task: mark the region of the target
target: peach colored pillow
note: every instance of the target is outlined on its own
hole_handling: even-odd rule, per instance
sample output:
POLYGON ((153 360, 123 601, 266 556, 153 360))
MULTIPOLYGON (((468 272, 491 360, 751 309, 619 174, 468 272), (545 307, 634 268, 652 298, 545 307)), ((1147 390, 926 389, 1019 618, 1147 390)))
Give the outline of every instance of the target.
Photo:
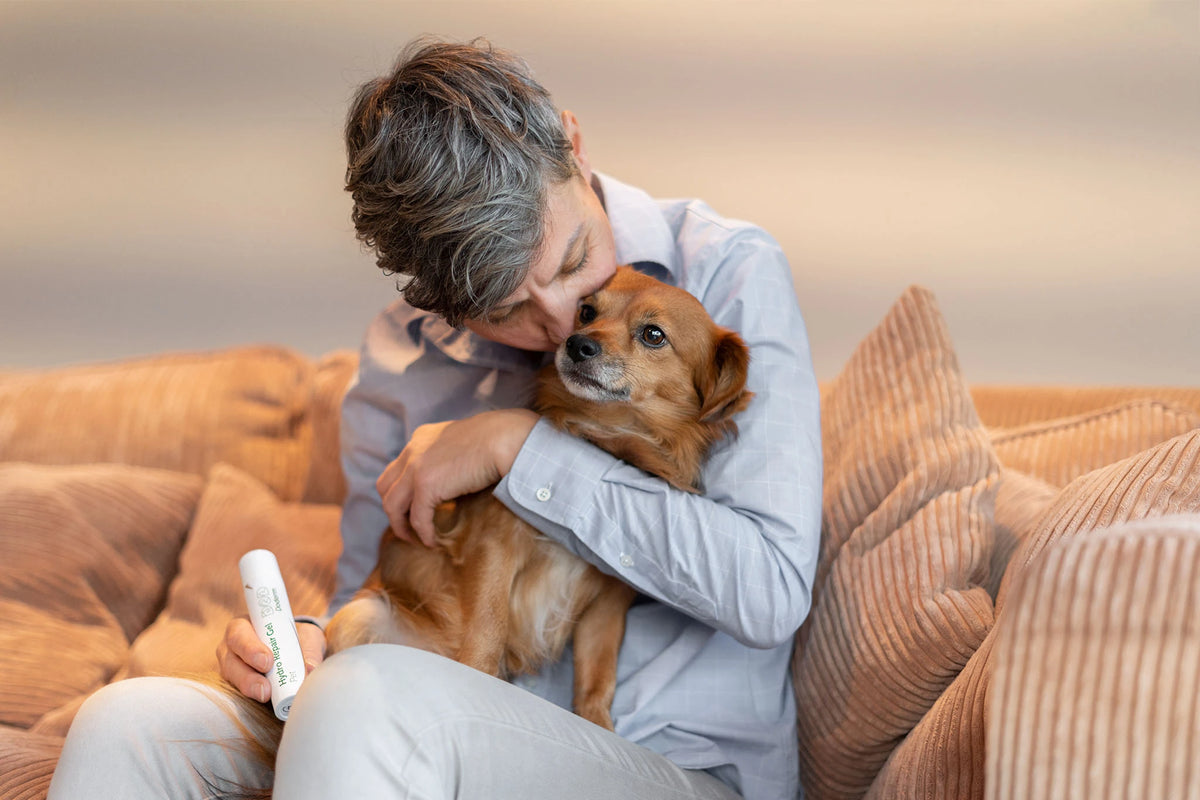
POLYGON ((1200 730, 1200 625, 1200 514, 1179 514, 1134 521, 1060 541, 1031 563, 996 629, 994 678, 988 699, 986 784, 988 797, 1045 800, 1065 795, 1092 798, 1185 798, 1197 794, 1197 734, 1200 730))
POLYGON ((1002 464, 1040 478, 1060 488, 1083 474, 1140 452, 1170 438, 1200 426, 1200 413, 1151 398, 1143 398, 1078 415, 1013 428, 992 430, 992 444, 1002 464))
POLYGON ((63 467, 11 463, 0 465, 0 568, 0 660, 0 723, 28 728, 44 714, 106 683, 125 663, 130 641, 152 620, 160 608, 204 482, 195 476, 123 465, 98 465, 63 467))
POLYGON ((347 492, 341 466, 340 435, 341 403, 346 392, 357 371, 358 357, 354 351, 341 350, 328 353, 318 362, 314 382, 312 409, 313 440, 310 469, 302 501, 312 503, 342 503, 347 492))
POLYGON ((1044 512, 1058 495, 1059 489, 1040 479, 1006 467, 1002 467, 995 503, 994 518, 995 523, 994 542, 988 576, 985 585, 993 598, 997 595, 1002 578, 1015 551, 1032 536, 1044 512))
POLYGON ((21 730, 0 726, 0 798, 7 800, 44 800, 63 745, 62 737, 40 735, 21 730))
MULTIPOLYGON (((1010 589, 1048 547, 1063 539, 1128 521, 1180 513, 1200 513, 1200 430, 1195 430, 1076 479, 1061 491, 1043 513, 1034 531, 1012 557, 997 598, 996 613, 1002 618, 1010 589)), ((986 702, 992 677, 995 634, 993 630, 939 701, 893 754, 869 796, 883 797, 958 798, 982 798, 984 794, 986 702)))
POLYGON ((1048 422, 1066 417, 1084 415, 1134 401, 1153 400, 1200 413, 1200 386, 1186 387, 1104 386, 1025 386, 1010 384, 1006 385, 977 385, 971 387, 971 393, 981 421, 989 428, 1016 428, 1038 422, 1048 422))
POLYGON ((198 353, 177 353, 101 364, 0 373, 0 460, 55 464, 116 462, 204 475, 218 460, 232 463, 259 477, 283 498, 298 499, 305 489, 312 438, 309 411, 313 366, 305 357, 281 347, 259 346, 198 353))
POLYGON ((230 618, 247 613, 236 562, 245 552, 257 548, 269 549, 277 556, 295 615, 323 613, 334 588, 336 563, 341 545, 339 529, 340 511, 339 506, 282 502, 259 480, 228 464, 214 466, 197 508, 195 521, 180 558, 178 575, 171 583, 164 611, 132 644, 128 672, 121 676, 198 673, 216 670, 214 653, 230 618))
POLYGON ((894 747, 924 715, 983 640, 992 623, 992 599, 982 585, 988 573, 993 537, 992 506, 999 468, 961 377, 946 326, 929 291, 914 286, 904 293, 875 330, 858 346, 842 373, 824 390, 822 415, 825 473, 822 544, 812 613, 798 636, 794 673, 797 695, 802 780, 808 798, 861 797, 894 747))

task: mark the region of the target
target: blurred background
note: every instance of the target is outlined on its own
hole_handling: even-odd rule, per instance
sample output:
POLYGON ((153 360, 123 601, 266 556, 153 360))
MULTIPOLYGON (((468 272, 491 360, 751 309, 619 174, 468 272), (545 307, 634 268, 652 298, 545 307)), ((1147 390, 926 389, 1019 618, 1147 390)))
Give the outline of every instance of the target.
POLYGON ((255 342, 277 342, 312 355, 358 345, 363 328, 396 292, 352 236, 340 130, 348 99, 358 84, 388 69, 405 42, 425 32, 462 40, 480 35, 524 55, 561 106, 577 112, 596 168, 662 197, 701 196, 721 213, 756 222, 775 234, 789 255, 820 378, 831 378, 907 284, 921 283, 936 293, 969 382, 1198 384, 1200 370, 1200 3, 1188 2, 1012 2, 977 4, 877 4, 612 0, 590 3, 508 0, 504 2, 0 3, 0 367, 35 367, 255 342))

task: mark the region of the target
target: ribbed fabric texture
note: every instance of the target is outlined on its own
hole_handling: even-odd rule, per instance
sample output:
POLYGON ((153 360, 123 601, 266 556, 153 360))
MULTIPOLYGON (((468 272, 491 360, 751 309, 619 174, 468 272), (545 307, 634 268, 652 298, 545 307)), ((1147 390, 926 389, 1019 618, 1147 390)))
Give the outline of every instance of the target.
POLYGON ((991 596, 995 597, 1010 560, 1019 547, 1033 535, 1042 515, 1059 493, 1059 489, 1040 479, 1006 467, 1002 465, 995 503, 994 519, 995 523, 994 542, 988 577, 984 584, 991 596))
POLYGON ((314 367, 305 357, 283 348, 262 346, 192 354, 174 354, 117 362, 49 370, 0 373, 0 460, 54 464, 114 462, 186 472, 203 476, 217 461, 229 462, 257 476, 285 499, 299 499, 306 484, 313 433, 308 415, 314 367))
POLYGON ((63 744, 62 737, 40 736, 21 731, 0 727, 0 798, 7 800, 44 800, 63 744))
POLYGON ((1200 426, 1200 413, 1152 398, 1146 398, 1062 419, 1032 423, 1015 428, 992 430, 992 444, 1001 462, 1006 466, 1038 477, 1056 486, 1064 486, 1081 475, 1140 452, 1170 438, 1200 426))
POLYGON ((0 464, 0 620, 0 723, 28 728, 47 712, 106 683, 124 663, 130 640, 158 614, 204 481, 194 476, 122 465, 57 467, 25 464, 0 464))
MULTIPOLYGON (((1046 509, 1033 533, 1011 559, 996 601, 997 619, 1004 620, 1008 593, 1045 549, 1061 540, 1127 521, 1179 513, 1200 512, 1200 430, 1167 441, 1145 452, 1085 475, 1063 489, 1046 509)), ((989 713, 986 706, 993 675, 996 630, 992 631, 958 676, 901 746, 896 749, 872 790, 872 796, 884 798, 942 798, 952 800, 984 797, 986 761, 985 732, 988 713, 997 714, 994 704, 989 713)), ((1105 630, 1096 628, 1091 647, 1105 650, 1105 630)), ((1020 771, 1030 768, 1029 764, 1006 765, 1006 769, 1020 771)), ((1126 598, 1113 598, 1116 603, 1126 602, 1126 598)))
POLYGON ((1183 434, 1129 458, 1082 476, 1063 490, 1046 512, 1036 534, 1015 556, 1003 581, 997 603, 1002 606, 1008 585, 1047 547, 1056 541, 1079 532, 1110 526, 1120 522, 1179 513, 1200 512, 1200 429, 1183 434))
POLYGON ((269 549, 277 556, 294 614, 323 614, 334 587, 336 564, 341 545, 339 529, 340 510, 339 506, 282 502, 261 481, 230 465, 219 464, 213 469, 198 506, 194 523, 180 557, 179 571, 169 588, 166 609, 132 644, 127 675, 172 674, 204 672, 217 669, 214 653, 230 618, 247 612, 237 564, 243 553, 256 548, 269 549))
POLYGON ((825 390, 822 414, 825 466, 823 539, 812 614, 799 636, 795 663, 802 780, 809 799, 862 797, 893 748, 934 703, 981 642, 992 624, 992 599, 980 585, 987 573, 992 545, 992 504, 998 467, 960 376, 945 324, 929 291, 911 287, 853 354, 842 374, 825 390))
POLYGON ((1188 387, 1151 387, 1129 386, 1093 387, 992 385, 977 385, 970 388, 976 410, 982 422, 989 428, 1014 428, 1037 422, 1081 415, 1138 400, 1151 399, 1200 413, 1200 386, 1188 387))
POLYGON ((343 503, 346 491, 345 479, 341 469, 340 436, 341 403, 347 389, 357 371, 358 357, 355 351, 345 350, 329 353, 318 361, 314 378, 311 408, 313 439, 310 467, 302 500, 309 503, 343 503))
POLYGON ((1049 548, 1028 570, 996 630, 994 683, 989 701, 986 797, 992 800, 1125 800, 1129 798, 1200 799, 1200 588, 1200 515, 1181 515, 1127 524, 1069 539, 1049 548))

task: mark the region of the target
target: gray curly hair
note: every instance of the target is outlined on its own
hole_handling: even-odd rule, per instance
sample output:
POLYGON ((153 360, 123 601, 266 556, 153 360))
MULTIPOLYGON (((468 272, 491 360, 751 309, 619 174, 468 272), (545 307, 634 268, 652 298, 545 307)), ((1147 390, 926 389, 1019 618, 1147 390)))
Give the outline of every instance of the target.
POLYGON ((482 40, 459 44, 421 39, 408 46, 392 72, 362 85, 352 102, 345 129, 348 158, 345 187, 355 202, 352 215, 358 238, 376 253, 378 266, 387 273, 408 276, 399 288, 410 305, 437 313, 453 326, 488 313, 519 287, 542 245, 547 189, 581 174, 557 109, 521 59, 482 40))

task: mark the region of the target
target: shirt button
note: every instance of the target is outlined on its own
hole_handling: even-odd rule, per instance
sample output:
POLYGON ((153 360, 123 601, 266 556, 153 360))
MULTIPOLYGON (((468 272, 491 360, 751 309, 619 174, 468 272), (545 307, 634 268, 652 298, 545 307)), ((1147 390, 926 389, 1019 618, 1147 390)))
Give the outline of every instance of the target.
POLYGON ((626 553, 621 553, 619 559, 620 564, 624 567, 632 567, 634 563, 634 560, 632 556, 626 553))
POLYGON ((538 501, 545 502, 551 499, 552 494, 549 487, 540 487, 535 494, 538 501))

